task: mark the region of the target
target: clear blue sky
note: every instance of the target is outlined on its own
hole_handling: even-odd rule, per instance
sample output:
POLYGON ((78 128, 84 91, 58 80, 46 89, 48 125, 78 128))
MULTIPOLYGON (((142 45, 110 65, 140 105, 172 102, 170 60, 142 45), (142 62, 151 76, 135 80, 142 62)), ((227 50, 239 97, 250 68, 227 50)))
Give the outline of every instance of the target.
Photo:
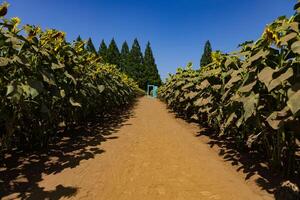
POLYGON ((127 40, 130 44, 136 36, 139 40, 143 50, 148 39, 151 43, 152 47, 161 76, 165 78, 169 72, 173 74, 178 66, 185 66, 187 62, 192 61, 194 64, 194 68, 198 67, 201 53, 202 54, 205 41, 209 39, 214 50, 221 50, 227 52, 236 50, 237 45, 246 40, 256 40, 261 34, 266 24, 269 23, 281 15, 287 15, 289 16, 293 14, 293 6, 297 0, 105 0, 6 0, 11 4, 8 17, 17 16, 21 18, 23 24, 35 24, 40 25, 44 28, 54 28, 67 32, 67 40, 74 40, 79 34, 84 38, 91 37, 97 49, 102 38, 108 43, 114 37, 120 48, 122 41, 127 40))

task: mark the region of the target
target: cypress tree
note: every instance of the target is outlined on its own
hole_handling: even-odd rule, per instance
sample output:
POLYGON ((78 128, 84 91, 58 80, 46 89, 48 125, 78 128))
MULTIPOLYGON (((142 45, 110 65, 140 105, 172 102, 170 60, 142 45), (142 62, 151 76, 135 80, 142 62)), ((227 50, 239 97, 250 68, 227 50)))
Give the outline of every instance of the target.
POLYGON ((211 63, 212 61, 212 50, 211 45, 209 41, 209 40, 205 43, 204 52, 200 61, 200 67, 206 66, 207 65, 211 63))
POLYGON ((148 42, 145 50, 144 59, 144 63, 146 71, 145 74, 145 80, 144 84, 146 85, 148 84, 152 84, 160 86, 161 84, 161 79, 157 69, 157 65, 156 65, 155 61, 151 47, 150 42, 148 42))
POLYGON ((86 45, 86 50, 92 53, 96 53, 96 50, 91 38, 89 38, 86 45))
POLYGON ((107 45, 106 45, 104 40, 102 40, 98 51, 98 55, 102 58, 103 62, 107 62, 107 45))
POLYGON ((143 57, 139 43, 137 39, 135 39, 132 45, 132 47, 130 51, 129 62, 128 71, 128 75, 132 77, 138 84, 140 88, 145 89, 146 89, 144 86, 144 80, 143 80, 145 69, 143 65, 143 57))
POLYGON ((118 68, 120 65, 120 53, 116 43, 114 39, 114 37, 111 41, 107 51, 107 61, 108 63, 116 65, 118 68))
POLYGON ((81 42, 82 40, 81 36, 79 35, 76 40, 76 41, 81 42))
POLYGON ((129 47, 126 41, 122 44, 122 46, 120 58, 120 67, 122 71, 128 74, 128 69, 127 69, 129 66, 129 56, 130 54, 129 47))

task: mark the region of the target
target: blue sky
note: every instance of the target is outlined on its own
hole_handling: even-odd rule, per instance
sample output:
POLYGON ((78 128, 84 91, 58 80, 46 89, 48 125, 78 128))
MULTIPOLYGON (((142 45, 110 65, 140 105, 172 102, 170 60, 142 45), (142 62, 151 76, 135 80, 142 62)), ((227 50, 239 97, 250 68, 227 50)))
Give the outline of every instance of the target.
POLYGON ((79 34, 84 38, 91 37, 97 49, 101 40, 104 39, 108 44, 113 36, 120 47, 123 41, 127 40, 130 44, 136 36, 139 40, 143 50, 148 39, 152 46, 160 74, 164 79, 168 73, 175 73, 177 66, 185 66, 187 62, 192 61, 196 69, 199 65, 200 57, 203 51, 203 47, 206 40, 210 40, 214 50, 221 50, 227 52, 236 50, 237 45, 247 40, 256 40, 261 34, 265 26, 273 20, 282 15, 287 15, 289 16, 293 14, 293 6, 297 0, 105 0, 6 0, 11 4, 8 16, 10 17, 17 16, 21 18, 23 24, 34 24, 42 26, 42 28, 55 28, 66 32, 68 41, 74 40, 79 34))

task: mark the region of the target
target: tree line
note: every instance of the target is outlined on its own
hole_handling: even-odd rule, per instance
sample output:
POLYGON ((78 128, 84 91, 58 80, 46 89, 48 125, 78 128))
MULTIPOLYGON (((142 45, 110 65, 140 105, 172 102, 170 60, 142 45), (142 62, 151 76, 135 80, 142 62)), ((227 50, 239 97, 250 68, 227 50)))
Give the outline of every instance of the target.
MULTIPOLYGON (((139 42, 135 38, 132 45, 130 49, 127 41, 123 42, 121 49, 119 49, 114 39, 111 40, 108 46, 103 39, 99 46, 98 51, 95 47, 91 38, 89 38, 86 43, 85 49, 89 51, 97 54, 101 57, 104 62, 116 65, 120 70, 124 72, 130 77, 134 79, 138 84, 140 88, 146 90, 147 84, 151 84, 160 86, 162 83, 151 47, 150 42, 147 43, 144 54, 143 55, 139 42)), ((212 48, 209 39, 205 44, 203 53, 200 60, 200 68, 206 66, 212 62, 212 48)), ((82 40, 80 36, 78 36, 77 40, 80 41, 82 40)))
MULTIPOLYGON (((104 62, 116 65, 120 70, 124 72, 130 77, 134 79, 138 84, 140 88, 146 90, 147 84, 151 84, 155 85, 160 86, 162 83, 157 67, 151 46, 150 42, 147 43, 144 54, 143 55, 139 42, 135 38, 132 45, 130 49, 127 41, 123 42, 122 46, 120 51, 114 39, 111 40, 109 45, 107 46, 104 40, 102 40, 97 51, 95 47, 91 38, 89 38, 86 43, 85 49, 89 51, 97 54, 101 57, 104 62)), ((82 40, 80 36, 79 35, 77 39, 78 41, 82 40)))

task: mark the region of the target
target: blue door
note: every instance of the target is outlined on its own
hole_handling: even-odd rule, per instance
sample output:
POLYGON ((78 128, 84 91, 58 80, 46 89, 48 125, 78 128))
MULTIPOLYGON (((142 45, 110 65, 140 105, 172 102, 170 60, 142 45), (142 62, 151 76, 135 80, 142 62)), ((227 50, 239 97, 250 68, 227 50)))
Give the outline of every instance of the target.
POLYGON ((147 95, 152 97, 157 98, 158 86, 152 85, 148 85, 147 88, 147 95))

